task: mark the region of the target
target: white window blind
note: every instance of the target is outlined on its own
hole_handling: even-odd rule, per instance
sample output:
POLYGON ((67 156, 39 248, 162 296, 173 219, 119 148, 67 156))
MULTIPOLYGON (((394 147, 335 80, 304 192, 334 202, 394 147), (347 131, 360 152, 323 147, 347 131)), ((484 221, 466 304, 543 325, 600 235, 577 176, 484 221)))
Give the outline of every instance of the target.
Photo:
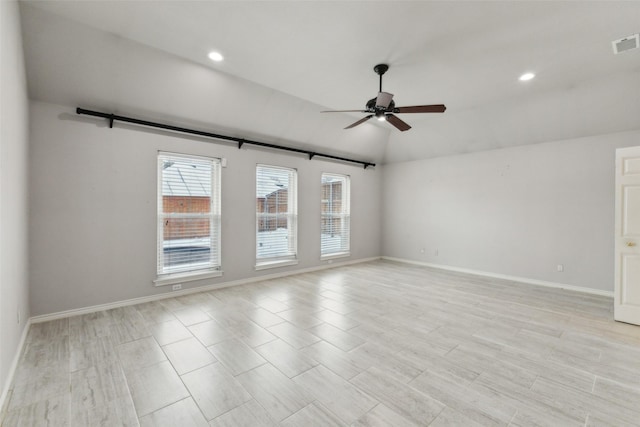
POLYGON ((220 270, 220 159, 166 153, 158 153, 158 223, 157 272, 159 276, 177 273, 197 273, 220 270))
POLYGON ((257 241, 256 254, 257 264, 296 259, 297 253, 297 172, 293 169, 262 165, 257 165, 256 172, 256 201, 257 241))
POLYGON ((324 173, 321 179, 322 190, 321 209, 321 255, 348 254, 350 250, 350 180, 349 176, 324 173))

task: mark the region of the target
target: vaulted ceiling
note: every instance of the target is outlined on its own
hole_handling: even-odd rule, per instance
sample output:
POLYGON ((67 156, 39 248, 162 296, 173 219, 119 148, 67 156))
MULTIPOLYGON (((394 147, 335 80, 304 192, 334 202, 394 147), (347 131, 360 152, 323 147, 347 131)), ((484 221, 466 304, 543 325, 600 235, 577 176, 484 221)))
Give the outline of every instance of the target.
POLYGON ((21 1, 21 10, 30 97, 35 100, 135 114, 232 134, 356 156, 377 162, 395 162, 640 129, 640 48, 614 56, 610 41, 640 32, 640 1, 571 2, 537 1, 488 2, 480 1, 148 1, 113 2, 21 1), (378 78, 372 67, 380 62, 391 65, 383 81, 383 90, 393 93, 397 105, 446 103, 445 114, 406 114, 401 117, 414 128, 402 133, 388 124, 371 121, 348 131, 342 129, 363 114, 320 114, 323 109, 359 109, 378 92, 378 78), (225 61, 213 64, 206 56, 211 49, 224 53, 225 61), (521 83, 518 76, 530 70, 537 78, 521 83))

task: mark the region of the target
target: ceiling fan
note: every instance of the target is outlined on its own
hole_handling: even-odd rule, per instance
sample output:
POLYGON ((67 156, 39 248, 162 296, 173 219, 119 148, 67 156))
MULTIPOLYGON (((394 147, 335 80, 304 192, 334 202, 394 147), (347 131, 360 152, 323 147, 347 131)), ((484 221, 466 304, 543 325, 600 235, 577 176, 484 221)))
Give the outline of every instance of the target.
POLYGON ((382 77, 389 68, 388 64, 379 64, 374 67, 374 71, 380 76, 379 92, 377 97, 368 101, 364 110, 345 110, 323 111, 323 113, 342 112, 356 112, 369 113, 367 116, 344 128, 349 129, 359 125, 367 121, 373 117, 375 117, 382 121, 387 121, 401 131, 407 131, 412 127, 394 114, 409 113, 443 113, 446 109, 445 105, 441 104, 397 107, 392 99, 393 94, 382 91, 382 77))

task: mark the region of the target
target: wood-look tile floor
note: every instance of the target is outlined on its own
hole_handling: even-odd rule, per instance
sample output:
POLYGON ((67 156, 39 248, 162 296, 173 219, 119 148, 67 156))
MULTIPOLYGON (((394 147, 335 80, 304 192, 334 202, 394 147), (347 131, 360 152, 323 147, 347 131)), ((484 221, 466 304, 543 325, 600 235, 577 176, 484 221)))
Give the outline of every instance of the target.
POLYGON ((436 270, 384 261, 376 261, 169 299, 32 325, 6 405, 4 426, 345 426, 586 426, 615 426, 640 425, 640 327, 612 321, 612 300, 608 298, 436 270))

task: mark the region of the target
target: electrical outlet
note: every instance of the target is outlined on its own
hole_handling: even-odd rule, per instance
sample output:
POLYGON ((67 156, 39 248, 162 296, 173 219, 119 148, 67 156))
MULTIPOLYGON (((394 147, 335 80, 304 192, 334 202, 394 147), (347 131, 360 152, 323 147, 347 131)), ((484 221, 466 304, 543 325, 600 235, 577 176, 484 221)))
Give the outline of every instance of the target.
POLYGON ((559 272, 563 272, 564 270, 564 265, 562 264, 558 264, 557 267, 557 271, 559 272))
POLYGON ((183 289, 182 288, 182 285, 180 284, 176 284, 172 286, 172 290, 174 291, 183 289))

